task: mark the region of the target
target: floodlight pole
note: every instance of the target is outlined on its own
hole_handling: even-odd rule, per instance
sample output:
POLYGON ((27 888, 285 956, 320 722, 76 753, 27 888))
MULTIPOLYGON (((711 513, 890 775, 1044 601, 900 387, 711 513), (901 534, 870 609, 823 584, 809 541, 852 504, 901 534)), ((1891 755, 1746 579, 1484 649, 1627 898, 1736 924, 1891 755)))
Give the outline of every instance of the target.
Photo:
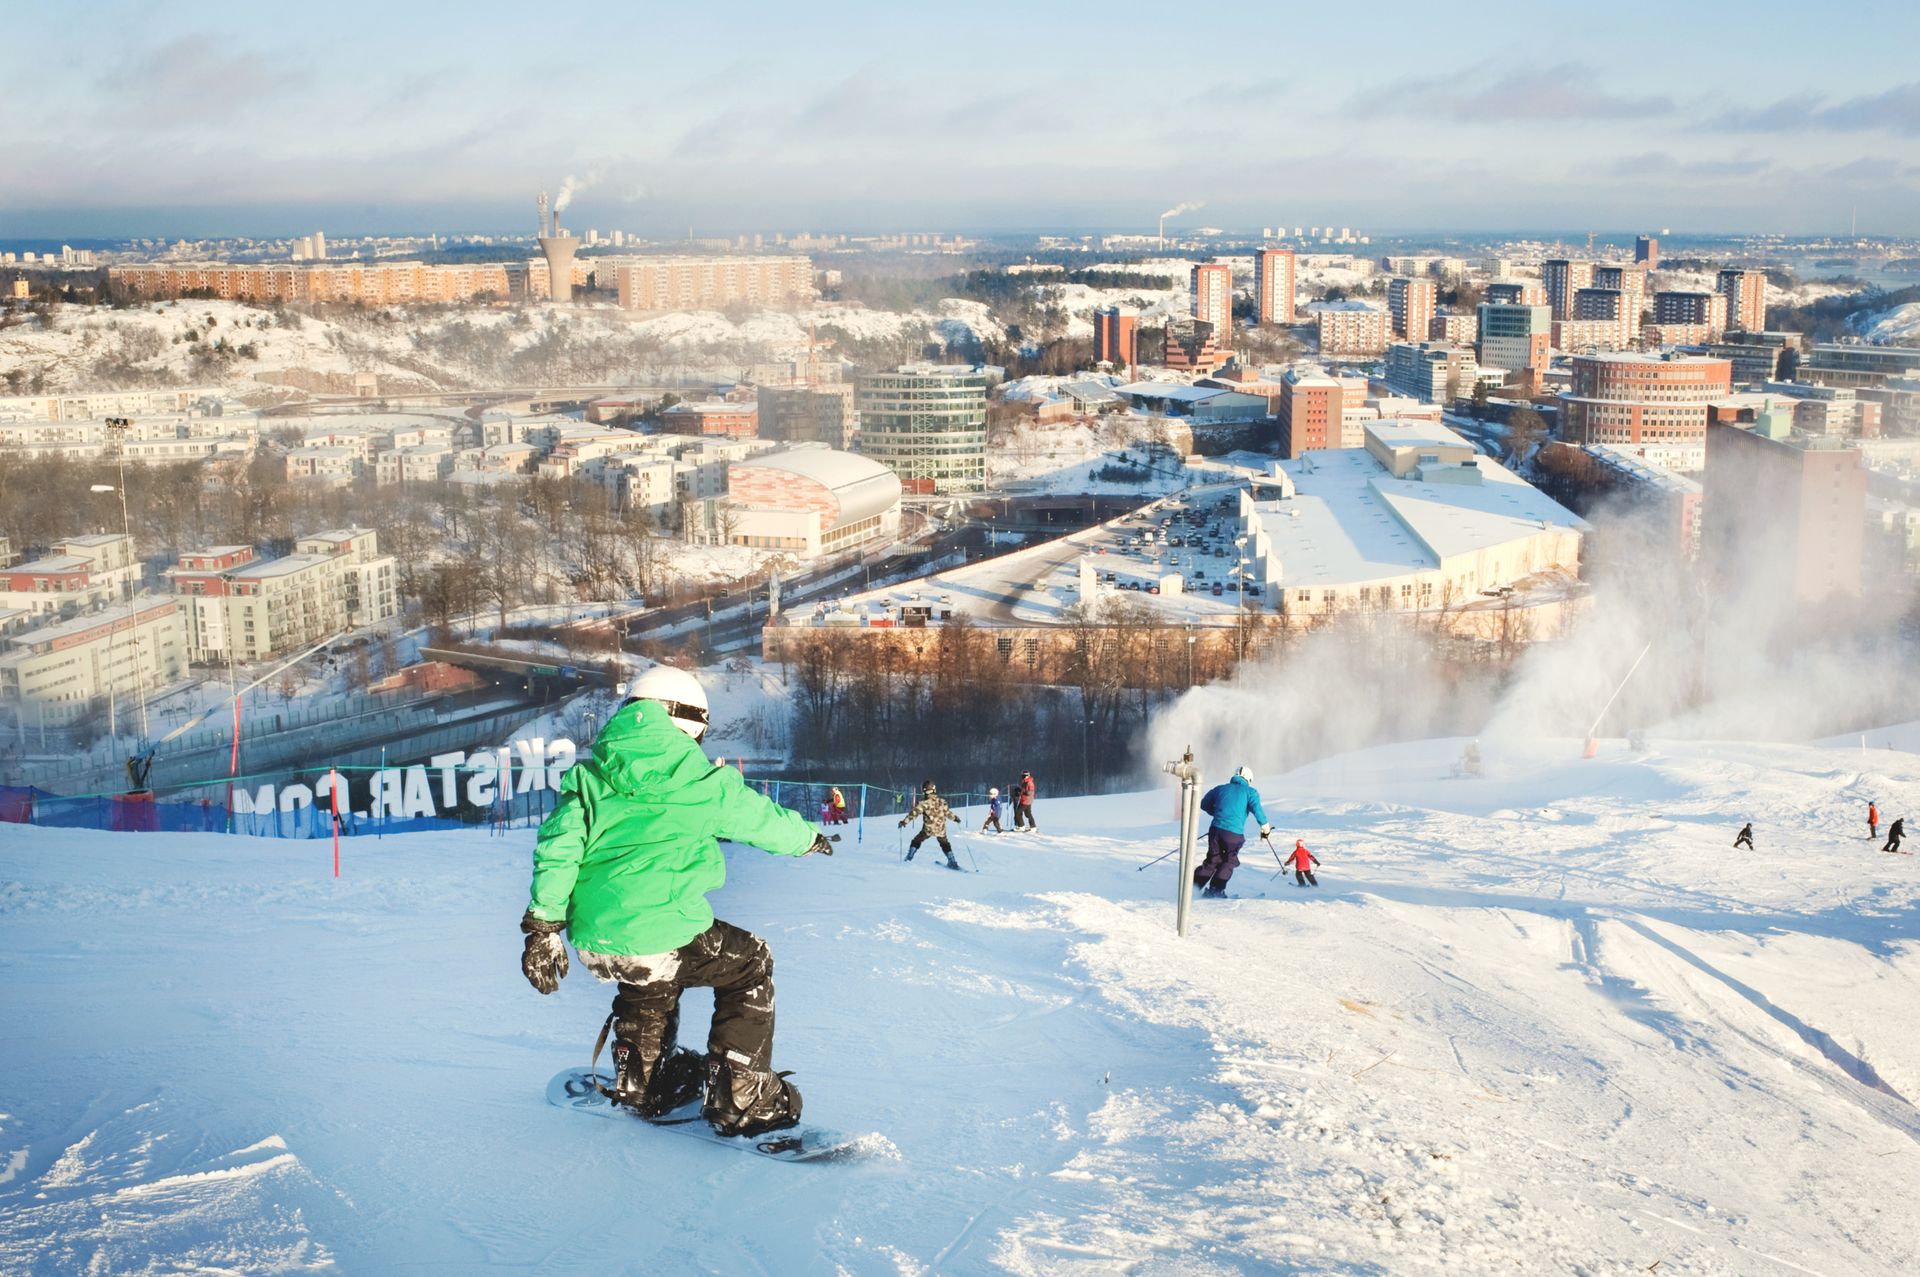
POLYGON ((1179 869, 1176 890, 1176 933, 1182 937, 1187 936, 1192 895, 1198 808, 1197 797, 1198 774, 1190 745, 1180 761, 1164 763, 1163 769, 1180 780, 1179 869))

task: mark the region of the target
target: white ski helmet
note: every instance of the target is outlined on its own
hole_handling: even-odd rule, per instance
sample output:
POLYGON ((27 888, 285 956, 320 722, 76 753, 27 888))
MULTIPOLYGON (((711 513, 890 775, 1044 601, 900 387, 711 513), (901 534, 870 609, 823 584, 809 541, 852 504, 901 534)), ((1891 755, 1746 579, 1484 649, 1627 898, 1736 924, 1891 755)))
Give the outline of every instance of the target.
POLYGON ((998 787, 991 787, 989 791, 989 798, 998 798, 1000 794, 998 787))
POLYGON ((697 741, 703 737, 709 723, 709 707, 707 697, 698 679, 687 671, 668 665, 655 665, 644 672, 627 687, 626 701, 653 700, 662 704, 675 724, 697 741))
POLYGON ((1236 770, 1235 775, 1240 778, 1246 781, 1251 785, 1253 781, 1253 776, 1248 766, 1242 765, 1236 770))

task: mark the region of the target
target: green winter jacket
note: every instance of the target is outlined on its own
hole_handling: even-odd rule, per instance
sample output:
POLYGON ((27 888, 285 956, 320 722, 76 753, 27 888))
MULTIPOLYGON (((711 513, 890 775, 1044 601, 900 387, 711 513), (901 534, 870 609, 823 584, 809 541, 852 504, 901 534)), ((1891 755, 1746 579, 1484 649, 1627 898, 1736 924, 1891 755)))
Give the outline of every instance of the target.
POLYGON ((648 955, 675 950, 711 926, 715 915, 705 896, 725 883, 725 866, 716 838, 751 844, 775 854, 801 856, 811 847, 816 831, 804 819, 748 788, 738 770, 712 764, 693 739, 674 724, 657 701, 636 701, 622 707, 599 734, 590 756, 571 767, 562 778, 558 803, 537 832, 530 910, 537 919, 566 922, 575 947, 612 955, 648 955))

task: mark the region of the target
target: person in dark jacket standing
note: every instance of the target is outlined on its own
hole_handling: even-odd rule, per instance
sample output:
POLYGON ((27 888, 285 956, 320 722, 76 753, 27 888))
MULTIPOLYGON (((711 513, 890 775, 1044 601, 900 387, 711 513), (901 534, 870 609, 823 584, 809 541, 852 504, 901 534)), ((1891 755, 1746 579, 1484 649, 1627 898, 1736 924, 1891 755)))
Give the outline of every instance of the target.
POLYGON ((1752 824, 1748 821, 1743 827, 1736 837, 1733 847, 1738 848, 1744 845, 1749 851, 1754 849, 1752 824))
POLYGON ((1288 857, 1296 872, 1296 886, 1317 886, 1317 880, 1312 872, 1311 866, 1316 866, 1320 863, 1310 850, 1305 848, 1303 840, 1297 839, 1294 848, 1288 857))
POLYGON ((1904 835, 1904 817, 1894 819, 1889 826, 1888 836, 1882 851, 1889 852, 1899 852, 1904 835))
POLYGON ((1014 827, 1016 831, 1025 828, 1030 832, 1037 832, 1037 827, 1032 808, 1036 790, 1036 786, 1030 771, 1024 771, 1013 789, 1014 827))
POLYGON ((935 783, 930 779, 923 782, 920 799, 898 824, 903 828, 917 817, 922 821, 922 827, 910 841, 905 859, 911 861, 924 842, 931 838, 936 840, 945 854, 947 867, 956 870, 960 869, 945 831, 948 824, 953 818, 949 805, 938 795, 935 783))
POLYGON ((1199 804, 1213 819, 1207 834, 1208 854, 1194 875, 1194 884, 1202 888, 1202 894, 1211 897, 1223 896, 1230 879, 1239 862, 1239 852, 1245 841, 1245 824, 1250 814, 1258 820, 1260 836, 1267 837, 1273 830, 1254 787, 1249 770, 1243 766, 1227 782, 1208 791, 1199 804))

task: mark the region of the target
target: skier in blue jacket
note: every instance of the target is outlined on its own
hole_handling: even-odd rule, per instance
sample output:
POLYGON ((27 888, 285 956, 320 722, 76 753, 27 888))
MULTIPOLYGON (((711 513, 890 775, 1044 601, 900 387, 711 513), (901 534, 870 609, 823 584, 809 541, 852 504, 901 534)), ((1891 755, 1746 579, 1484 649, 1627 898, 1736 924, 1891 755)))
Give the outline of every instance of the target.
POLYGON ((1259 821, 1259 833, 1264 839, 1272 830, 1247 766, 1241 766, 1228 781, 1209 790, 1201 801, 1201 809, 1213 818, 1207 834, 1208 852, 1205 860, 1195 873, 1194 881, 1205 896, 1218 897, 1225 894, 1227 884, 1239 863, 1239 853, 1245 841, 1245 826, 1249 813, 1259 821))

